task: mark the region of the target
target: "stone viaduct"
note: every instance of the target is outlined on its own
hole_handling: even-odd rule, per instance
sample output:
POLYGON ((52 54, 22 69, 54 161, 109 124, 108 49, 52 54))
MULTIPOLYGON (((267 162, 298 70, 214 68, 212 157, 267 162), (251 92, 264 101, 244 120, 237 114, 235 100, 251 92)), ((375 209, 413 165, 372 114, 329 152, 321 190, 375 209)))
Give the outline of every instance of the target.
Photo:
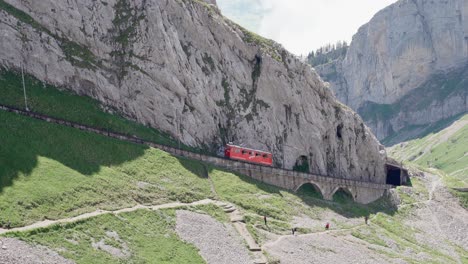
POLYGON ((138 144, 142 144, 163 150, 173 155, 197 160, 230 170, 250 177, 259 181, 295 192, 302 186, 306 184, 311 184, 318 191, 319 191, 325 200, 332 200, 334 194, 340 189, 351 195, 354 200, 359 203, 366 204, 375 201, 384 195, 386 191, 394 187, 394 185, 368 182, 354 180, 300 172, 265 166, 259 165, 217 157, 195 153, 164 145, 157 144, 153 142, 143 140, 134 136, 113 132, 106 130, 91 127, 29 111, 26 111, 8 106, 0 105, 0 110, 11 112, 52 123, 71 127, 138 144))

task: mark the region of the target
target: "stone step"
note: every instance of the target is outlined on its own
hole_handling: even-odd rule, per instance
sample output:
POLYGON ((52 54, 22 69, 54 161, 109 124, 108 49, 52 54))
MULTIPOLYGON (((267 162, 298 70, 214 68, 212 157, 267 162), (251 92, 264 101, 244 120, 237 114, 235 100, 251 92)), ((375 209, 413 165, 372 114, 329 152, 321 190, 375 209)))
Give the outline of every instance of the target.
POLYGON ((241 222, 245 223, 245 221, 244 217, 243 217, 239 215, 234 215, 236 216, 232 216, 231 215, 230 220, 232 223, 237 222, 241 222))
POLYGON ((232 207, 230 208, 224 208, 223 211, 227 213, 231 213, 237 210, 235 209, 237 208, 232 207))
POLYGON ((261 259, 256 259, 255 261, 254 259, 254 264, 266 264, 269 262, 267 260, 261 259))
POLYGON ((248 231, 246 226, 244 223, 238 222, 233 223, 233 224, 236 229, 246 242, 250 251, 256 252, 261 250, 260 246, 257 244, 251 235, 248 231))

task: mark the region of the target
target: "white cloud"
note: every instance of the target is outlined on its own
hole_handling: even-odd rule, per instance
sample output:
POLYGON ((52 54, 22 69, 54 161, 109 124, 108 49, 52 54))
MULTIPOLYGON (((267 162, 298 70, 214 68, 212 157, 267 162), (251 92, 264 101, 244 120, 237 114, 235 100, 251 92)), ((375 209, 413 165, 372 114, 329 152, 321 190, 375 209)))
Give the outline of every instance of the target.
MULTIPOLYGON (((255 29, 250 25, 250 29, 255 31, 265 37, 270 38, 284 45, 286 49, 298 55, 307 53, 328 43, 334 43, 339 40, 345 40, 350 42, 353 35, 357 32, 358 28, 369 21, 375 13, 397 0, 285 0, 257 0, 263 8, 259 9, 258 6, 253 10, 249 10, 244 5, 243 10, 237 10, 238 13, 242 14, 246 17, 258 16, 259 20, 255 29)), ((218 3, 225 14, 229 17, 229 11, 224 7, 226 2, 237 2, 246 0, 218 0, 218 3)), ((241 16, 232 19, 241 24, 245 22, 241 16)))

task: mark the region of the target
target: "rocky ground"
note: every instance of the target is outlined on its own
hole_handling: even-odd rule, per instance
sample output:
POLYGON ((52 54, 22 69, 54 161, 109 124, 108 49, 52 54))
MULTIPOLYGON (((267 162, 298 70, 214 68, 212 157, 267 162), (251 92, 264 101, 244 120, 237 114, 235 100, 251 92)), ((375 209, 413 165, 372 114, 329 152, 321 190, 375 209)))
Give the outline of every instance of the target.
MULTIPOLYGON (((393 263, 408 263, 409 258, 421 263, 430 260, 431 256, 424 252, 400 245, 397 241, 382 235, 386 233, 376 225, 372 225, 372 219, 369 227, 354 221, 355 226, 348 229, 339 229, 304 235, 273 237, 271 241, 264 244, 263 248, 279 263, 393 263), (368 231, 369 237, 376 229, 385 246, 380 246, 351 235, 357 229, 368 231)), ((439 250, 457 263, 466 263, 468 256, 459 253, 460 248, 468 251, 468 212, 459 205, 457 200, 452 196, 437 176, 426 174, 421 180, 427 189, 425 199, 418 200, 413 203, 400 206, 400 211, 407 207, 412 207, 404 219, 404 225, 415 231, 417 243, 426 247, 439 250)), ((408 188, 411 193, 415 189, 408 188)))
POLYGON ((5 264, 73 264, 74 262, 66 259, 62 257, 56 252, 50 250, 44 247, 31 245, 19 240, 9 238, 5 238, 0 240, 0 263, 5 264))
MULTIPOLYGON (((371 218, 368 226, 361 218, 349 219, 331 210, 323 210, 316 220, 304 215, 294 218, 292 224, 297 227, 310 228, 311 234, 276 235, 263 230, 264 238, 262 248, 270 258, 270 263, 409 263, 423 263, 430 260, 438 263, 447 258, 449 263, 466 263, 468 246, 468 211, 462 208, 436 175, 427 174, 412 180, 418 183, 412 188, 404 187, 399 190, 399 198, 402 202, 397 213, 392 216, 385 216, 383 222, 397 222, 394 229, 377 222, 378 215, 371 218), (405 232, 413 232, 415 241, 403 241, 405 232), (326 232, 322 226, 325 221, 332 222, 332 228, 326 232), (439 253, 444 255, 442 259, 437 259, 439 253)), ((179 209, 176 213, 176 231, 180 238, 198 248, 202 257, 209 263, 254 263, 255 256, 249 252, 245 242, 231 224, 222 223, 207 215, 179 209)), ((44 247, 33 245, 11 238, 0 239, 0 263, 17 264, 42 263, 40 264, 74 263, 61 257, 58 252, 54 252, 44 247)), ((127 245, 122 245, 123 251, 116 252, 113 248, 103 248, 109 253, 124 258, 128 255, 127 245)), ((103 247, 99 241, 95 241, 95 248, 103 247)), ((161 207, 174 207, 179 204, 170 204, 161 207)), ((109 233, 108 236, 118 238, 117 234, 109 233)), ((195 204, 203 204, 214 201, 203 201, 195 204)))
POLYGON ((289 236, 267 245, 263 248, 270 253, 275 259, 279 260, 281 264, 314 263, 388 263, 388 260, 383 259, 380 255, 367 248, 367 245, 350 235, 344 236, 336 236, 331 233, 314 234, 297 236, 289 236))
POLYGON ((249 264, 253 263, 253 260, 239 236, 232 226, 228 225, 224 225, 209 216, 188 211, 180 210, 177 213, 177 221, 176 230, 179 236, 184 240, 195 245, 199 249, 202 256, 208 263, 241 264, 249 264))

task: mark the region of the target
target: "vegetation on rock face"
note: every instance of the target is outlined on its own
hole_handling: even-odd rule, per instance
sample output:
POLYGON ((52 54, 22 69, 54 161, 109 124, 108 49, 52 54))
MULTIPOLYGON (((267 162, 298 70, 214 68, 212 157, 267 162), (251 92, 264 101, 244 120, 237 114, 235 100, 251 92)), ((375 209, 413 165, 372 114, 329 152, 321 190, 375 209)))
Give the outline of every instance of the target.
MULTIPOLYGON (((401 99, 392 104, 379 104, 371 102, 366 102, 363 106, 358 109, 358 113, 362 116, 365 121, 373 123, 380 122, 384 124, 389 124, 392 119, 397 118, 400 113, 407 112, 414 113, 421 112, 430 108, 440 107, 443 112, 441 102, 451 97, 455 96, 466 97, 467 90, 466 90, 468 79, 465 77, 468 76, 468 67, 460 69, 447 73, 435 74, 429 80, 419 87, 413 90, 401 99)), ((383 139, 383 143, 390 145, 394 143, 405 134, 411 135, 422 129, 423 132, 418 135, 413 135, 412 138, 415 138, 421 135, 424 136, 431 128, 439 126, 436 124, 430 124, 418 126, 407 126, 398 132, 393 131, 387 138, 383 139)), ((443 120, 439 122, 445 122, 443 120)))
POLYGON ((57 40, 67 60, 74 65, 83 68, 95 69, 95 67, 98 63, 98 62, 93 53, 86 47, 80 44, 54 34, 29 15, 2 0, 0 0, 0 9, 15 17, 17 19, 23 23, 27 24, 39 31, 44 32, 52 37, 57 40))
POLYGON ((144 19, 144 16, 138 8, 132 6, 131 2, 127 0, 120 0, 114 5, 115 13, 115 17, 112 22, 114 26, 113 30, 111 31, 113 35, 113 40, 117 45, 111 55, 116 61, 119 68, 118 77, 120 81, 127 73, 127 69, 128 67, 146 74, 146 72, 137 66, 132 64, 130 61, 130 57, 134 55, 133 52, 132 41, 137 37, 137 31, 140 21, 144 19))

